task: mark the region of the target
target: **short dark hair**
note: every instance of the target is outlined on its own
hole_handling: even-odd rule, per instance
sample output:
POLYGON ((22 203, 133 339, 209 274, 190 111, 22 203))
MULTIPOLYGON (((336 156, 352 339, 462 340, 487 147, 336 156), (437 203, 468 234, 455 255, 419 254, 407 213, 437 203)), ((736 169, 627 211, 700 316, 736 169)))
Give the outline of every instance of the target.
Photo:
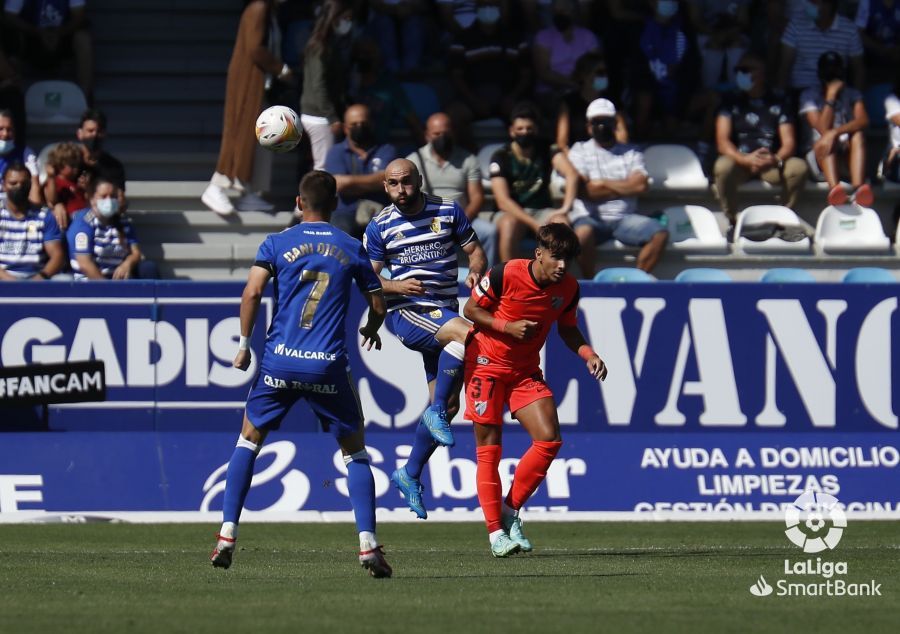
POLYGON ((575 63, 574 69, 572 73, 572 78, 578 80, 582 79, 600 63, 607 63, 603 54, 597 51, 590 51, 580 56, 575 63))
POLYGON ((530 120, 536 124, 540 121, 536 106, 530 102, 521 102, 515 105, 512 110, 509 119, 510 126, 517 119, 525 119, 530 120))
POLYGON ((580 246, 576 235, 572 229, 567 225, 563 223, 550 223, 543 226, 538 230, 537 237, 538 248, 545 249, 557 257, 568 260, 576 256, 580 253, 580 246))
POLYGON ((337 195, 336 180, 332 175, 325 171, 319 170, 314 170, 307 173, 302 179, 299 186, 299 193, 305 204, 312 211, 323 213, 328 211, 330 205, 337 195))
MULTIPOLYGON (((10 172, 26 172, 30 175, 30 171, 26 165, 22 161, 18 160, 14 160, 8 164, 6 168, 3 172, 1 181, 5 181, 6 175, 10 172)), ((0 116, 2 116, 1 112, 0 116)))
POLYGON ((98 125, 99 131, 105 131, 107 127, 107 117, 100 109, 94 108, 89 108, 82 113, 79 127, 83 126, 86 121, 95 121, 98 125))
POLYGON ((103 184, 111 184, 115 190, 119 190, 119 187, 114 180, 101 174, 93 169, 87 169, 87 175, 86 192, 89 198, 93 197, 99 187, 103 184))

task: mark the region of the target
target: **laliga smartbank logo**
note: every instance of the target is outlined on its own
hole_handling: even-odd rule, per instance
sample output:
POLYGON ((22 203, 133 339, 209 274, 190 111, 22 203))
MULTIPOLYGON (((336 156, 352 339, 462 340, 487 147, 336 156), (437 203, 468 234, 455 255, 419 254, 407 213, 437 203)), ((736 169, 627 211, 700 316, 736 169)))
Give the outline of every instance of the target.
MULTIPOLYGON (((847 561, 833 561, 817 557, 795 560, 785 558, 782 572, 786 578, 777 579, 772 587, 761 574, 750 588, 750 593, 756 597, 777 596, 808 596, 831 597, 858 596, 881 596, 881 584, 872 579, 863 582, 851 581, 846 578, 850 573, 847 561)), ((819 492, 807 491, 798 497, 785 511, 785 535, 791 543, 802 549, 804 553, 811 554, 834 550, 838 545, 847 526, 846 515, 835 496, 819 492)))

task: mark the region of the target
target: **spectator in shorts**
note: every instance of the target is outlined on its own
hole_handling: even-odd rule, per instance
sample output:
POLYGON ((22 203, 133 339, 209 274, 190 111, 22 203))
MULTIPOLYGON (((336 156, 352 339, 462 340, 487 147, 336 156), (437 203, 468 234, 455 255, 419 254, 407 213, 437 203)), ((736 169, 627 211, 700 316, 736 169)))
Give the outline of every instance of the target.
POLYGON ((484 206, 484 194, 481 172, 477 157, 457 145, 450 117, 444 113, 435 113, 427 120, 425 134, 426 144, 405 157, 416 166, 423 179, 422 192, 456 201, 463 209, 482 245, 489 267, 497 262, 496 227, 493 223, 478 216, 484 206))
POLYGON ((803 160, 795 157, 796 141, 794 118, 785 95, 769 88, 764 60, 756 54, 749 53, 742 56, 735 69, 737 90, 725 96, 717 117, 716 133, 719 156, 714 167, 716 191, 724 212, 732 228, 739 210, 737 204, 737 187, 750 179, 759 178, 772 185, 780 185, 782 192, 782 203, 795 210, 799 195, 803 189, 807 174, 807 166, 803 160))
POLYGON ((60 63, 75 56, 77 81, 90 104, 92 100, 93 78, 93 56, 91 35, 88 29, 84 0, 6 0, 4 7, 6 21, 19 36, 14 47, 24 60, 40 71, 55 71, 60 63))
POLYGON ((329 149, 325 164, 326 170, 337 180, 338 204, 331 216, 331 224, 359 239, 372 216, 390 203, 384 189, 384 171, 389 162, 397 158, 397 151, 392 144, 379 144, 376 139, 369 108, 362 104, 353 104, 344 113, 343 130, 346 138, 329 149))
POLYGON ((28 168, 19 161, 8 164, 3 173, 3 187, 7 195, 4 206, 0 206, 0 280, 48 280, 62 269, 65 259, 65 253, 62 244, 62 234, 49 208, 35 205, 29 200, 32 176, 28 168))
MULTIPOLYGON (((589 104, 596 99, 601 98, 611 99, 609 92, 609 77, 607 64, 602 54, 595 52, 584 54, 576 63, 573 78, 579 87, 563 96, 559 107, 556 125, 556 142, 561 151, 568 153, 569 149, 574 143, 590 139, 584 114, 589 104)), ((627 124, 621 113, 617 113, 616 140, 621 143, 628 143, 628 133, 627 124)))
POLYGON ((616 142, 617 112, 613 103, 605 99, 598 99, 588 106, 586 117, 593 139, 573 145, 568 157, 580 175, 581 183, 579 196, 568 218, 581 244, 579 263, 583 277, 590 278, 594 275, 596 245, 614 238, 627 245, 640 247, 636 264, 639 269, 650 272, 658 262, 666 246, 669 234, 657 220, 637 213, 637 196, 647 190, 648 178, 642 153, 634 147, 616 142))
POLYGON ((847 161, 852 190, 852 201, 869 208, 873 202, 873 193, 869 185, 865 183, 865 141, 864 132, 869 123, 861 92, 845 84, 845 68, 843 58, 837 52, 829 51, 822 54, 818 62, 819 87, 806 89, 801 96, 799 114, 809 123, 810 132, 806 156, 812 175, 819 181, 826 181, 829 187, 828 204, 837 205, 848 203, 848 194, 841 183, 841 172, 839 162, 847 161))
MULTIPOLYGON (((16 133, 18 126, 11 111, 3 109, 0 113, 0 174, 4 173, 11 164, 18 163, 23 163, 28 169, 31 175, 31 184, 29 192, 29 201, 37 207, 44 203, 43 194, 39 181, 39 172, 37 156, 32 149, 17 141, 16 133)), ((0 202, 5 197, 5 193, 0 192, 0 202)))
POLYGON ((142 259, 140 248, 129 216, 120 212, 118 192, 115 184, 101 177, 97 178, 89 184, 90 207, 78 213, 73 217, 66 235, 69 249, 70 264, 76 280, 121 280, 133 278, 146 279, 158 279, 159 275, 155 262, 142 259))
POLYGON ((47 179, 44 186, 44 193, 47 204, 53 211, 56 220, 61 230, 65 231, 68 227, 70 216, 88 206, 82 173, 82 148, 78 143, 64 142, 56 145, 50 150, 45 168, 47 179))
POLYGON ((539 228, 548 222, 559 219, 571 210, 577 191, 578 181, 577 173, 561 151, 539 137, 537 110, 526 104, 521 104, 515 108, 510 118, 509 135, 511 139, 510 143, 496 151, 490 161, 491 187, 499 213, 496 219, 500 262, 505 262, 518 256, 520 243, 527 229, 536 234, 539 228), (564 177, 566 182, 562 205, 557 209, 553 209, 550 187, 551 174, 554 169, 564 177))

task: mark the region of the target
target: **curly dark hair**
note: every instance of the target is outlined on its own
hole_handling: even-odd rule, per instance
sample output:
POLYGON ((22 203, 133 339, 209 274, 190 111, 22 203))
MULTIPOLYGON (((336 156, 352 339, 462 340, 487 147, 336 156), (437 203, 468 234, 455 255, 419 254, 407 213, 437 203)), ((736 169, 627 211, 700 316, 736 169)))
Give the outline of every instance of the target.
POLYGON ((547 250, 555 257, 568 260, 573 258, 580 254, 580 246, 576 235, 572 229, 567 225, 563 223, 550 223, 539 228, 537 235, 537 242, 539 247, 547 250))

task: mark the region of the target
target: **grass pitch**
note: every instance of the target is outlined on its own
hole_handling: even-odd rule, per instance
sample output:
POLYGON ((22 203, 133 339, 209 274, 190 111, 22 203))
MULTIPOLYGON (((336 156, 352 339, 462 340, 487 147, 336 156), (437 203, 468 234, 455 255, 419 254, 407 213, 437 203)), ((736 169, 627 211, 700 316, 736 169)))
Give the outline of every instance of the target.
MULTIPOLYGON (((700 632, 896 632, 900 617, 900 530, 897 522, 853 522, 837 548, 822 559, 848 561, 847 581, 880 581, 882 597, 754 597, 748 589, 761 573, 772 585, 784 576, 784 559, 805 559, 798 549, 789 546, 778 523, 529 523, 526 527, 536 552, 501 561, 491 558, 482 524, 382 524, 379 534, 395 572, 393 579, 372 580, 357 566, 354 527, 344 524, 244 524, 233 566, 228 570, 213 569, 207 558, 217 526, 97 524, 77 525, 0 525, 0 633, 59 632, 212 632, 229 634, 241 632, 453 632, 700 632)), ((800 577, 803 582, 824 581, 819 577, 800 577)))

